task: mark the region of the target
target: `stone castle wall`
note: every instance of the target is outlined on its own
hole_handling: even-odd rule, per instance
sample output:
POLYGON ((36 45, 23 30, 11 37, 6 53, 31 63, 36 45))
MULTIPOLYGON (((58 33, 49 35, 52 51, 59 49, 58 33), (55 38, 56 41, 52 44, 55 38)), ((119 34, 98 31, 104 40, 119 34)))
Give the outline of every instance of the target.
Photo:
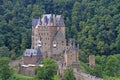
POLYGON ((25 65, 30 64, 37 64, 38 60, 42 59, 42 57, 40 56, 23 56, 23 62, 25 65))

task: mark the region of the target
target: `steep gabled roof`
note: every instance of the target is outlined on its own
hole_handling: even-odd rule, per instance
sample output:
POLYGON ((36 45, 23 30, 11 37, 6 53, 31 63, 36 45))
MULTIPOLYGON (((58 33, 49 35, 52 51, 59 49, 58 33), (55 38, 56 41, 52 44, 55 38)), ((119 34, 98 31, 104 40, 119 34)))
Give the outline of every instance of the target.
POLYGON ((32 26, 36 26, 38 22, 38 19, 32 19, 32 26))
POLYGON ((75 43, 73 43, 71 47, 67 50, 65 51, 68 52, 71 50, 76 52, 77 53, 78 53, 78 49, 75 43))
POLYGON ((53 40, 60 41, 64 41, 65 39, 65 38, 61 30, 58 30, 53 40))
POLYGON ((61 15, 56 15, 56 24, 57 26, 61 26, 61 27, 65 26, 64 21, 64 20, 61 15))
POLYGON ((64 27, 65 26, 64 21, 64 20, 61 15, 58 15, 54 16, 54 14, 46 14, 42 15, 42 17, 38 19, 32 19, 32 26, 34 26, 34 27, 38 24, 40 24, 44 26, 51 26, 56 25, 54 26, 64 27))
POLYGON ((40 55, 41 53, 40 46, 35 46, 35 48, 33 48, 37 51, 37 55, 40 55))

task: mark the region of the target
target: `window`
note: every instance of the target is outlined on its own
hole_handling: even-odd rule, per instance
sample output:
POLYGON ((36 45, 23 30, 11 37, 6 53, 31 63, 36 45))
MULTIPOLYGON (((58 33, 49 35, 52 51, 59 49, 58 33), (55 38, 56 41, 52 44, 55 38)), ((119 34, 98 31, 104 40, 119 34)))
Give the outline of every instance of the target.
POLYGON ((46 43, 45 44, 46 46, 46 43))
POLYGON ((62 41, 62 45, 64 45, 64 41, 62 41))

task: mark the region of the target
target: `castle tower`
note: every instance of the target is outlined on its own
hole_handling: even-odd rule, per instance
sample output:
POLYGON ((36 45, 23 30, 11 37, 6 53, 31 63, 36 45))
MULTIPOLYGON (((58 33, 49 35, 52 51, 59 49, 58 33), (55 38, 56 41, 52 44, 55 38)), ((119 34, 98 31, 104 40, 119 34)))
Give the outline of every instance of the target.
POLYGON ((89 66, 90 68, 94 68, 95 66, 95 55, 89 55, 89 66))
POLYGON ((39 36, 41 38, 40 42, 39 40, 41 46, 40 49, 41 47, 41 51, 43 54, 44 52, 46 56, 50 57, 53 52, 53 49, 55 50, 58 49, 56 52, 53 53, 57 53, 56 54, 60 53, 60 49, 64 46, 66 45, 65 34, 65 27, 63 17, 62 19, 61 15, 49 14, 46 14, 42 15, 42 17, 38 19, 33 19, 32 22, 32 44, 31 48, 33 48, 37 45, 39 36), (55 40, 54 41, 55 37, 57 40, 57 43, 55 43, 60 45, 62 46, 60 46, 55 49, 53 45, 53 43, 55 40), (60 34, 61 35, 62 33, 62 38, 65 40, 60 42, 60 39, 58 39, 56 37, 60 34), (63 46, 60 44, 63 43, 64 43, 63 46))

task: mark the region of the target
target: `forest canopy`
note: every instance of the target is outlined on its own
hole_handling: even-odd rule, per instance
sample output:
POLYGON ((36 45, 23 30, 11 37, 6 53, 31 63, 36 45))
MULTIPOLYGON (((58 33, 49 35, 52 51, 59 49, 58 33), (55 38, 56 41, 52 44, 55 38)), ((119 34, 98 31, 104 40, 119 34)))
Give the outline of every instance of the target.
MULTIPOLYGON (((56 14, 60 14, 64 16, 66 27, 66 36, 67 38, 71 38, 80 44, 80 49, 81 55, 96 54, 102 55, 119 54, 120 52, 120 18, 120 1, 118 0, 0 0, 0 48, 1 51, 4 47, 8 52, 10 57, 14 59, 16 57, 21 55, 26 48, 30 48, 31 46, 31 22, 33 18, 37 18, 41 16, 43 14, 47 14, 51 13, 56 14)), ((0 53, 1 56, 4 53, 0 53)), ((3 56, 7 56, 9 55, 5 55, 3 56)))

